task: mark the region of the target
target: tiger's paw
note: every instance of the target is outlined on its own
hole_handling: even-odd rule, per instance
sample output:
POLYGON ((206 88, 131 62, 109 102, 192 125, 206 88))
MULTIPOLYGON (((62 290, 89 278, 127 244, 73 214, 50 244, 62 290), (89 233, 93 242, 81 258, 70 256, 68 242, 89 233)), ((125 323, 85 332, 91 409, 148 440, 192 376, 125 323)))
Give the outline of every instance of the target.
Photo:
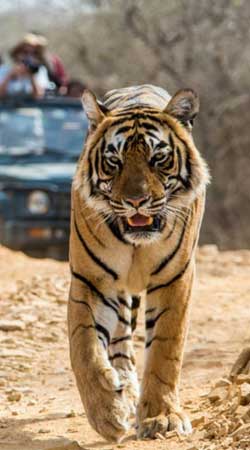
POLYGON ((108 441, 112 441, 119 442, 129 428, 129 424, 130 410, 126 398, 126 396, 123 391, 123 387, 120 381, 119 376, 115 369, 111 368, 99 372, 96 376, 89 377, 90 381, 92 377, 92 383, 84 381, 83 393, 82 397, 86 413, 90 423, 96 431, 108 441))
POLYGON ((190 434, 192 431, 192 426, 189 419, 184 412, 179 412, 177 413, 171 413, 168 415, 161 414, 155 417, 151 418, 146 418, 139 424, 137 434, 138 439, 153 439, 157 437, 157 434, 160 434, 164 436, 170 431, 176 430, 180 434, 190 434))

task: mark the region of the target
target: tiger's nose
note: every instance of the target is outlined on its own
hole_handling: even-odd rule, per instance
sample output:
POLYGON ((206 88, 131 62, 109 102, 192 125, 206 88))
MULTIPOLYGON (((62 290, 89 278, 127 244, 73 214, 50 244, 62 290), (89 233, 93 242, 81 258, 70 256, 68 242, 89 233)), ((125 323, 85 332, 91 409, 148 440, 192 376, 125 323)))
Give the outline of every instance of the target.
POLYGON ((141 206, 149 200, 150 196, 148 195, 140 196, 135 196, 126 197, 125 202, 131 205, 136 208, 140 207, 141 206))

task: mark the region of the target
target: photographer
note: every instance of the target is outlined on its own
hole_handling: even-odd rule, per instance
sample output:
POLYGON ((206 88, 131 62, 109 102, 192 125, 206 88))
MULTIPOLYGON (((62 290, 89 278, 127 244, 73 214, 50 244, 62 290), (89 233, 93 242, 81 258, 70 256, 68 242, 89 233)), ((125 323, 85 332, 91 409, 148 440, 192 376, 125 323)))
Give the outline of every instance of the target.
POLYGON ((48 50, 48 42, 45 36, 39 32, 35 31, 30 31, 32 32, 27 33, 24 39, 32 40, 36 42, 35 49, 35 55, 39 60, 46 68, 48 72, 48 76, 51 82, 53 82, 56 88, 59 89, 66 86, 68 82, 68 76, 65 69, 64 65, 60 57, 56 54, 48 50))
POLYGON ((10 55, 13 62, 13 66, 7 65, 2 65, 0 68, 0 97, 15 95, 29 95, 36 98, 43 96, 45 90, 50 88, 50 83, 47 70, 45 66, 40 61, 36 56, 36 47, 37 43, 34 36, 32 39, 26 38, 15 46, 10 52, 10 55))

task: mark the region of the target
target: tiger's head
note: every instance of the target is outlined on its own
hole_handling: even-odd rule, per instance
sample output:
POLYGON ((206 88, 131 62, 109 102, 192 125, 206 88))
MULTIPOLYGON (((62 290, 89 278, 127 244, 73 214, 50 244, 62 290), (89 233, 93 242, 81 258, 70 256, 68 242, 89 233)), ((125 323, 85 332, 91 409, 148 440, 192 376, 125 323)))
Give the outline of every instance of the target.
POLYGON ((98 101, 93 93, 87 90, 83 93, 83 105, 89 121, 89 131, 84 150, 78 164, 74 185, 87 205, 103 216, 103 220, 119 228, 119 232, 127 242, 135 244, 145 244, 160 238, 165 228, 175 215, 183 214, 195 198, 204 188, 208 180, 208 171, 205 163, 194 144, 191 132, 193 121, 199 110, 199 101, 196 93, 189 88, 177 92, 162 110, 146 105, 136 105, 124 108, 109 109, 98 101))

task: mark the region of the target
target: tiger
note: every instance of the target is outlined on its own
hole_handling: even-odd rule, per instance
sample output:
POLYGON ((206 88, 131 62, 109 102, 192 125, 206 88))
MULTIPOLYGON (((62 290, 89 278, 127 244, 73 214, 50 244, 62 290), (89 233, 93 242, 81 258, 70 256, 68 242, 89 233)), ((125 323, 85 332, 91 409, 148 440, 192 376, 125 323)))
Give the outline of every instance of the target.
POLYGON ((206 186, 209 181, 209 171, 205 161, 195 146, 192 134, 193 122, 199 110, 199 97, 193 89, 180 89, 172 98, 165 89, 151 85, 142 85, 112 90, 100 101, 90 89, 83 92, 82 101, 89 125, 88 132, 72 184, 72 202, 69 258, 71 279, 68 307, 68 326, 71 363, 82 402, 90 425, 107 440, 119 442, 134 422, 138 439, 155 439, 159 433, 165 436, 171 429, 183 434, 192 433, 191 422, 181 406, 179 396, 180 378, 195 268, 195 252, 204 211, 206 186), (138 380, 133 342, 133 334, 136 327, 138 312, 142 298, 145 303, 145 368, 140 386, 138 380))

